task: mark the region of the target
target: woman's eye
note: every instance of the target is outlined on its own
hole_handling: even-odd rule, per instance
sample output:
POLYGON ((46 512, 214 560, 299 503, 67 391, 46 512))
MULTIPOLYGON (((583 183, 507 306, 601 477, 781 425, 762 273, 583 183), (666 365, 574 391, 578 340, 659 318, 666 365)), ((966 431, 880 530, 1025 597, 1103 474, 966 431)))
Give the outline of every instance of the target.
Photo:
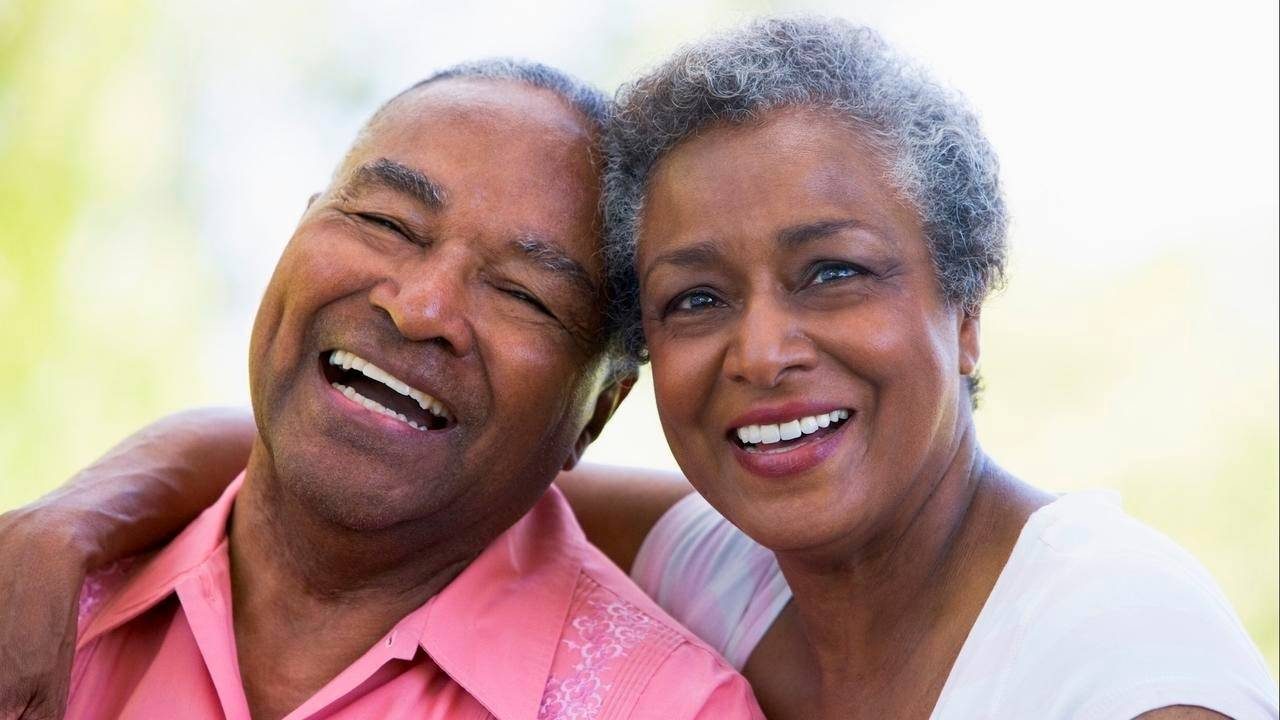
POLYGON ((812 275, 811 284, 821 284, 833 282, 850 278, 863 274, 862 270, 855 266, 844 263, 824 263, 817 266, 812 275))
POLYGON ((668 312, 694 312, 717 307, 722 303, 715 295, 705 291, 691 291, 676 298, 668 307, 668 312))

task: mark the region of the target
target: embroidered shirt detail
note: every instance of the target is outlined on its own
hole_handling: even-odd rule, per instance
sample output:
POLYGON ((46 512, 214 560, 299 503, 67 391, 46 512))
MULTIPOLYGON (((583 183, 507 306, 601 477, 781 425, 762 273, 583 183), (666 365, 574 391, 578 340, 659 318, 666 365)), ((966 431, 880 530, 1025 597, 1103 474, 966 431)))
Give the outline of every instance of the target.
POLYGON ((82 631, 107 598, 113 595, 128 578, 129 574, 137 563, 138 558, 130 557, 109 564, 87 576, 83 584, 79 604, 77 624, 82 631))
POLYGON ((538 720, 595 720, 612 685, 603 681, 603 674, 612 662, 625 658, 629 651, 644 641, 655 624, 654 620, 638 608, 622 600, 607 602, 592 600, 587 603, 587 612, 572 621, 574 636, 561 641, 578 657, 570 673, 563 677, 552 676, 548 680, 539 709, 538 720))

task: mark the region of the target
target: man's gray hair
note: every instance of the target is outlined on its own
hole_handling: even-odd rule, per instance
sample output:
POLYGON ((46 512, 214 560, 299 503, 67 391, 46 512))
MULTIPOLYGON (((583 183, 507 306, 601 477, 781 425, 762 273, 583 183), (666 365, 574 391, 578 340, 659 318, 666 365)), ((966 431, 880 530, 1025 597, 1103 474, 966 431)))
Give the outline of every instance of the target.
POLYGON ((452 78, 478 78, 498 80, 512 80, 552 91, 585 116, 596 130, 603 130, 609 113, 609 97, 597 88, 553 67, 541 63, 511 58, 499 57, 461 63, 438 71, 416 83, 401 94, 407 93, 431 83, 452 78))
POLYGON ((505 57, 496 57, 456 64, 435 72, 409 86, 382 104, 363 125, 353 146, 359 146, 363 139, 398 100, 430 84, 444 80, 474 78, 496 80, 509 80, 552 91, 587 119, 593 131, 602 133, 610 113, 610 101, 607 95, 597 88, 553 67, 541 63, 505 57))
POLYGON ((614 323, 628 351, 641 361, 648 355, 639 323, 638 285, 634 269, 636 242, 649 177, 656 163, 681 141, 714 124, 737 124, 757 120, 773 108, 806 106, 833 111, 864 131, 877 147, 882 148, 891 167, 889 180, 920 214, 944 298, 975 314, 989 293, 1003 282, 1006 260, 1007 211, 999 184, 997 159, 967 103, 896 53, 874 31, 841 20, 812 17, 763 18, 682 49, 664 63, 619 90, 606 141, 605 209, 610 290, 615 304, 614 323))

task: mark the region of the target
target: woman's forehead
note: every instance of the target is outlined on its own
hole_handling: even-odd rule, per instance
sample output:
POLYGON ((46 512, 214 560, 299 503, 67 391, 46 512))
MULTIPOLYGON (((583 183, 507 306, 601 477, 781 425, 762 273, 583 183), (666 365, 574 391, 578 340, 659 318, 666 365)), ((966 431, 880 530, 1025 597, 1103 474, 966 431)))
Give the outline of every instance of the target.
POLYGON ((900 198, 881 153, 862 134, 827 114, 806 109, 775 110, 761 121, 748 124, 716 126, 676 146, 659 161, 652 178, 640 230, 641 251, 653 239, 695 235, 750 232, 752 228, 772 234, 783 226, 823 219, 853 219, 864 225, 919 224, 914 213, 900 198))

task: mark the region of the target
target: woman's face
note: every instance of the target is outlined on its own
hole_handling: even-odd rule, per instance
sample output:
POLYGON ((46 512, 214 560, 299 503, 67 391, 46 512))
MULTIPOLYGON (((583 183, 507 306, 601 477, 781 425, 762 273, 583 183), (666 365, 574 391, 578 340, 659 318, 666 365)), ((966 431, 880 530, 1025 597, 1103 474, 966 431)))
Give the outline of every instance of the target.
POLYGON ((637 264, 642 290, 643 315, 663 431, 688 478, 722 513, 764 545, 779 551, 859 546, 908 524, 953 458, 970 416, 962 377, 972 372, 978 353, 978 323, 941 297, 919 216, 886 179, 886 162, 857 132, 824 111, 796 108, 771 111, 757 124, 716 127, 682 143, 663 157, 652 175, 640 233, 637 264))

